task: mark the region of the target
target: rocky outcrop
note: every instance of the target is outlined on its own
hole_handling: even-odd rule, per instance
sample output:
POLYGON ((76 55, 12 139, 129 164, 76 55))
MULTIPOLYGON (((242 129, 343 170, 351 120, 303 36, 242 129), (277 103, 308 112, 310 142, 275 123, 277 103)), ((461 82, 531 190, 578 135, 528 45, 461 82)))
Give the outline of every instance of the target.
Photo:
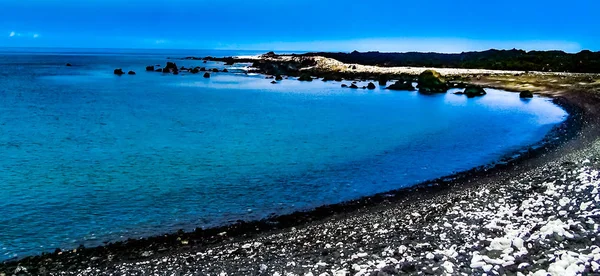
POLYGON ((136 73, 134 71, 130 71, 129 70, 128 75, 135 75, 136 73))
POLYGON ((278 74, 278 75, 275 76, 275 80, 279 81, 283 80, 283 77, 282 76, 278 74))
POLYGON ((146 66, 146 71, 154 71, 155 69, 156 68, 152 65, 148 65, 150 66, 146 66))
POLYGON ((271 81, 271 84, 277 84, 277 81, 271 81))
POLYGON ((214 68, 213 67, 212 72, 216 72, 215 73, 220 71, 216 68, 214 68))
POLYGON ((117 75, 121 75, 125 74, 121 68, 118 68, 114 70, 114 74, 117 75))
POLYGON ((167 62, 166 66, 163 68, 162 72, 165 73, 169 73, 178 74, 179 70, 177 66, 174 62, 167 62))
POLYGON ((190 73, 195 74, 199 73, 200 69, 199 67, 194 67, 196 68, 192 68, 190 71, 190 73))
POLYGON ((358 86, 354 83, 352 83, 349 87, 349 88, 354 89, 358 89, 358 86))
POLYGON ((432 70, 426 70, 419 75, 418 80, 418 84, 417 88, 418 88, 420 92, 427 93, 446 93, 449 87, 445 79, 441 75, 439 72, 432 70))
POLYGON ((345 84, 341 84, 342 89, 343 88, 347 88, 349 86, 345 84))
POLYGON ((228 69, 226 69, 226 68, 221 71, 225 73, 229 72, 228 69))
POLYGON ((487 94, 484 88, 477 86, 469 86, 464 90, 463 95, 464 93, 467 97, 471 98, 479 96, 482 96, 487 94))
POLYGON ((204 73, 203 77, 206 78, 210 78, 210 73, 206 72, 207 73, 204 73))
POLYGON ((398 81, 397 81, 393 84, 387 87, 386 89, 400 91, 414 91, 415 89, 413 86, 411 81, 405 80, 400 80, 398 81))
POLYGON ((533 93, 530 91, 522 91, 521 93, 520 91, 519 97, 522 98, 533 98, 533 93))
POLYGON ((369 82, 367 86, 367 89, 372 90, 376 88, 375 84, 371 82, 369 82))

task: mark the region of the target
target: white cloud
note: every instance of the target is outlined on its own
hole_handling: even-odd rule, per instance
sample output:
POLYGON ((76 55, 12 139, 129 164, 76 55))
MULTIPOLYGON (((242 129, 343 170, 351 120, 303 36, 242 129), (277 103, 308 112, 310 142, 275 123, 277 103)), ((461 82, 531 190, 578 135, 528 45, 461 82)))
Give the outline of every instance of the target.
POLYGON ((17 34, 13 31, 11 33, 10 31, 9 37, 13 37, 17 34))
POLYGON ((38 38, 39 36, 39 34, 35 33, 34 35, 33 33, 33 38, 38 38))

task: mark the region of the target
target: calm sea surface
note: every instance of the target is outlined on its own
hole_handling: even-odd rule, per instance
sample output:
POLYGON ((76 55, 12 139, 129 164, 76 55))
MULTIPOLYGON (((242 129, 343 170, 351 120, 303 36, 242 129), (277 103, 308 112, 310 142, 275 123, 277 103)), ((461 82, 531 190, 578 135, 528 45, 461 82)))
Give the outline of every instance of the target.
MULTIPOLYGON (((165 64, 167 57, 249 55, 258 53, 213 51, 62 50, 58 51, 0 49, 0 260, 64 248, 99 245, 105 242, 229 223, 239 219, 250 220, 338 202, 409 186, 424 181, 490 163, 542 139, 553 126, 566 118, 566 113, 547 99, 520 100, 518 94, 492 90, 484 97, 472 99, 450 93, 428 96, 413 92, 391 92, 378 88, 374 91, 342 89, 339 82, 300 82, 292 79, 273 85, 261 75, 248 76, 233 68, 231 73, 216 73, 209 79, 190 74, 170 75, 144 71, 146 65, 165 64), (114 68, 137 71, 137 75, 114 76, 114 68)), ((177 60, 178 65, 223 68, 223 64, 177 60)))

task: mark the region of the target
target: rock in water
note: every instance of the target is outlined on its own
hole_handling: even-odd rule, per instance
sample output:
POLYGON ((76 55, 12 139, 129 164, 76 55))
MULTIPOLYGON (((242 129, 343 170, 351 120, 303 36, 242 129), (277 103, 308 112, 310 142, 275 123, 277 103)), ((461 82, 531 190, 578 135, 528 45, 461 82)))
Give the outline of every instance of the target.
POLYGON ((418 87, 420 92, 429 93, 445 93, 448 89, 448 85, 445 79, 443 79, 440 73, 433 70, 427 70, 419 75, 418 80, 418 87))
POLYGON ((275 81, 271 81, 271 84, 277 84, 277 82, 275 81))
POLYGON ((194 67, 196 68, 193 68, 189 71, 193 74, 195 74, 199 73, 200 69, 199 71, 200 68, 198 67, 194 67))
POLYGON ((228 69, 224 69, 221 71, 227 73, 228 71, 228 69))
POLYGON ((68 67, 71 67, 73 65, 69 63, 66 63, 67 68, 68 67))
POLYGON ((135 75, 136 73, 134 71, 130 71, 129 70, 128 75, 135 75))
POLYGON ((283 80, 283 77, 281 75, 277 74, 275 77, 276 82, 277 81, 279 81, 283 80))
POLYGON ((376 88, 375 84, 374 84, 371 82, 369 82, 367 86, 368 89, 371 90, 372 90, 376 88))
POLYGON ((202 76, 205 78, 210 78, 210 74, 207 72, 202 76))
POLYGON ((379 85, 384 86, 387 84, 388 80, 388 76, 386 75, 380 75, 378 81, 379 85))
POLYGON ((402 80, 398 80, 400 81, 397 81, 393 84, 387 87, 386 89, 392 90, 407 91, 414 91, 415 89, 413 86, 411 81, 402 80))
POLYGON ((203 72, 206 71, 206 68, 204 67, 202 67, 198 70, 203 72))
POLYGON ((313 80, 311 76, 308 74, 305 73, 301 75, 298 79, 300 81, 311 81, 313 80))
POLYGON ((178 68, 176 64, 172 62, 167 62, 166 66, 163 69, 163 73, 171 73, 178 74, 178 68))
POLYGON ((482 96, 487 94, 484 89, 484 88, 477 86, 468 86, 464 91, 463 93, 468 97, 471 98, 478 96, 482 96))
POLYGON ((211 70, 213 71, 211 72, 215 72, 215 73, 220 71, 216 68, 215 68, 211 70))
POLYGON ((352 83, 349 87, 353 89, 358 89, 358 86, 354 83, 352 83))
POLYGON ((148 65, 150 66, 146 66, 146 71, 154 71, 155 69, 156 68, 152 65, 148 65))
POLYGON ((118 68, 114 70, 114 74, 116 75, 120 75, 124 74, 123 70, 120 68, 118 68))
POLYGON ((347 88, 349 86, 345 84, 341 84, 342 89, 343 88, 347 88))
POLYGON ((533 93, 530 91, 524 91, 520 92, 519 96, 521 97, 519 98, 533 98, 533 93))

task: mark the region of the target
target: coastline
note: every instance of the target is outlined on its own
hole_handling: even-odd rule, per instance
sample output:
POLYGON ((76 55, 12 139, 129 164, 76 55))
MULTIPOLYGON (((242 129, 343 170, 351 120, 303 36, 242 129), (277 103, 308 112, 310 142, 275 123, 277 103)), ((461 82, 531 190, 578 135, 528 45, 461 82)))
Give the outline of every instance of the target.
MULTIPOLYGON (((454 175, 426 182, 413 187, 363 198, 345 203, 323 206, 311 211, 295 213, 255 222, 241 222, 234 225, 203 230, 187 233, 175 233, 120 243, 115 243, 95 248, 80 248, 75 250, 30 257, 21 260, 0 264, 0 271, 9 275, 17 270, 34 275, 49 272, 56 273, 63 272, 79 274, 92 274, 116 269, 122 263, 141 262, 198 251, 206 251, 213 247, 234 244, 294 231, 294 226, 306 229, 316 225, 323 226, 329 223, 354 217, 372 214, 400 207, 405 208, 406 215, 413 213, 411 205, 416 202, 437 201, 442 200, 450 194, 456 195, 473 187, 517 177, 522 172, 541 166, 545 163, 559 159, 562 155, 589 147, 589 143, 597 139, 598 113, 598 97, 589 92, 550 91, 541 95, 550 97, 569 112, 569 119, 552 133, 560 140, 548 139, 550 143, 530 151, 513 160, 507 160, 506 164, 490 168, 481 167, 454 175), (95 272, 89 267, 101 269, 95 272), (26 268, 26 272, 18 268, 26 268)), ((492 83, 485 77, 473 80, 477 77, 461 76, 469 79, 470 83, 486 85, 491 87, 492 83)), ((519 91, 523 88, 503 86, 497 83, 497 88, 519 91)), ((267 272, 257 265, 249 271, 260 272, 267 272)), ((504 72, 497 74, 509 74, 504 72)))

